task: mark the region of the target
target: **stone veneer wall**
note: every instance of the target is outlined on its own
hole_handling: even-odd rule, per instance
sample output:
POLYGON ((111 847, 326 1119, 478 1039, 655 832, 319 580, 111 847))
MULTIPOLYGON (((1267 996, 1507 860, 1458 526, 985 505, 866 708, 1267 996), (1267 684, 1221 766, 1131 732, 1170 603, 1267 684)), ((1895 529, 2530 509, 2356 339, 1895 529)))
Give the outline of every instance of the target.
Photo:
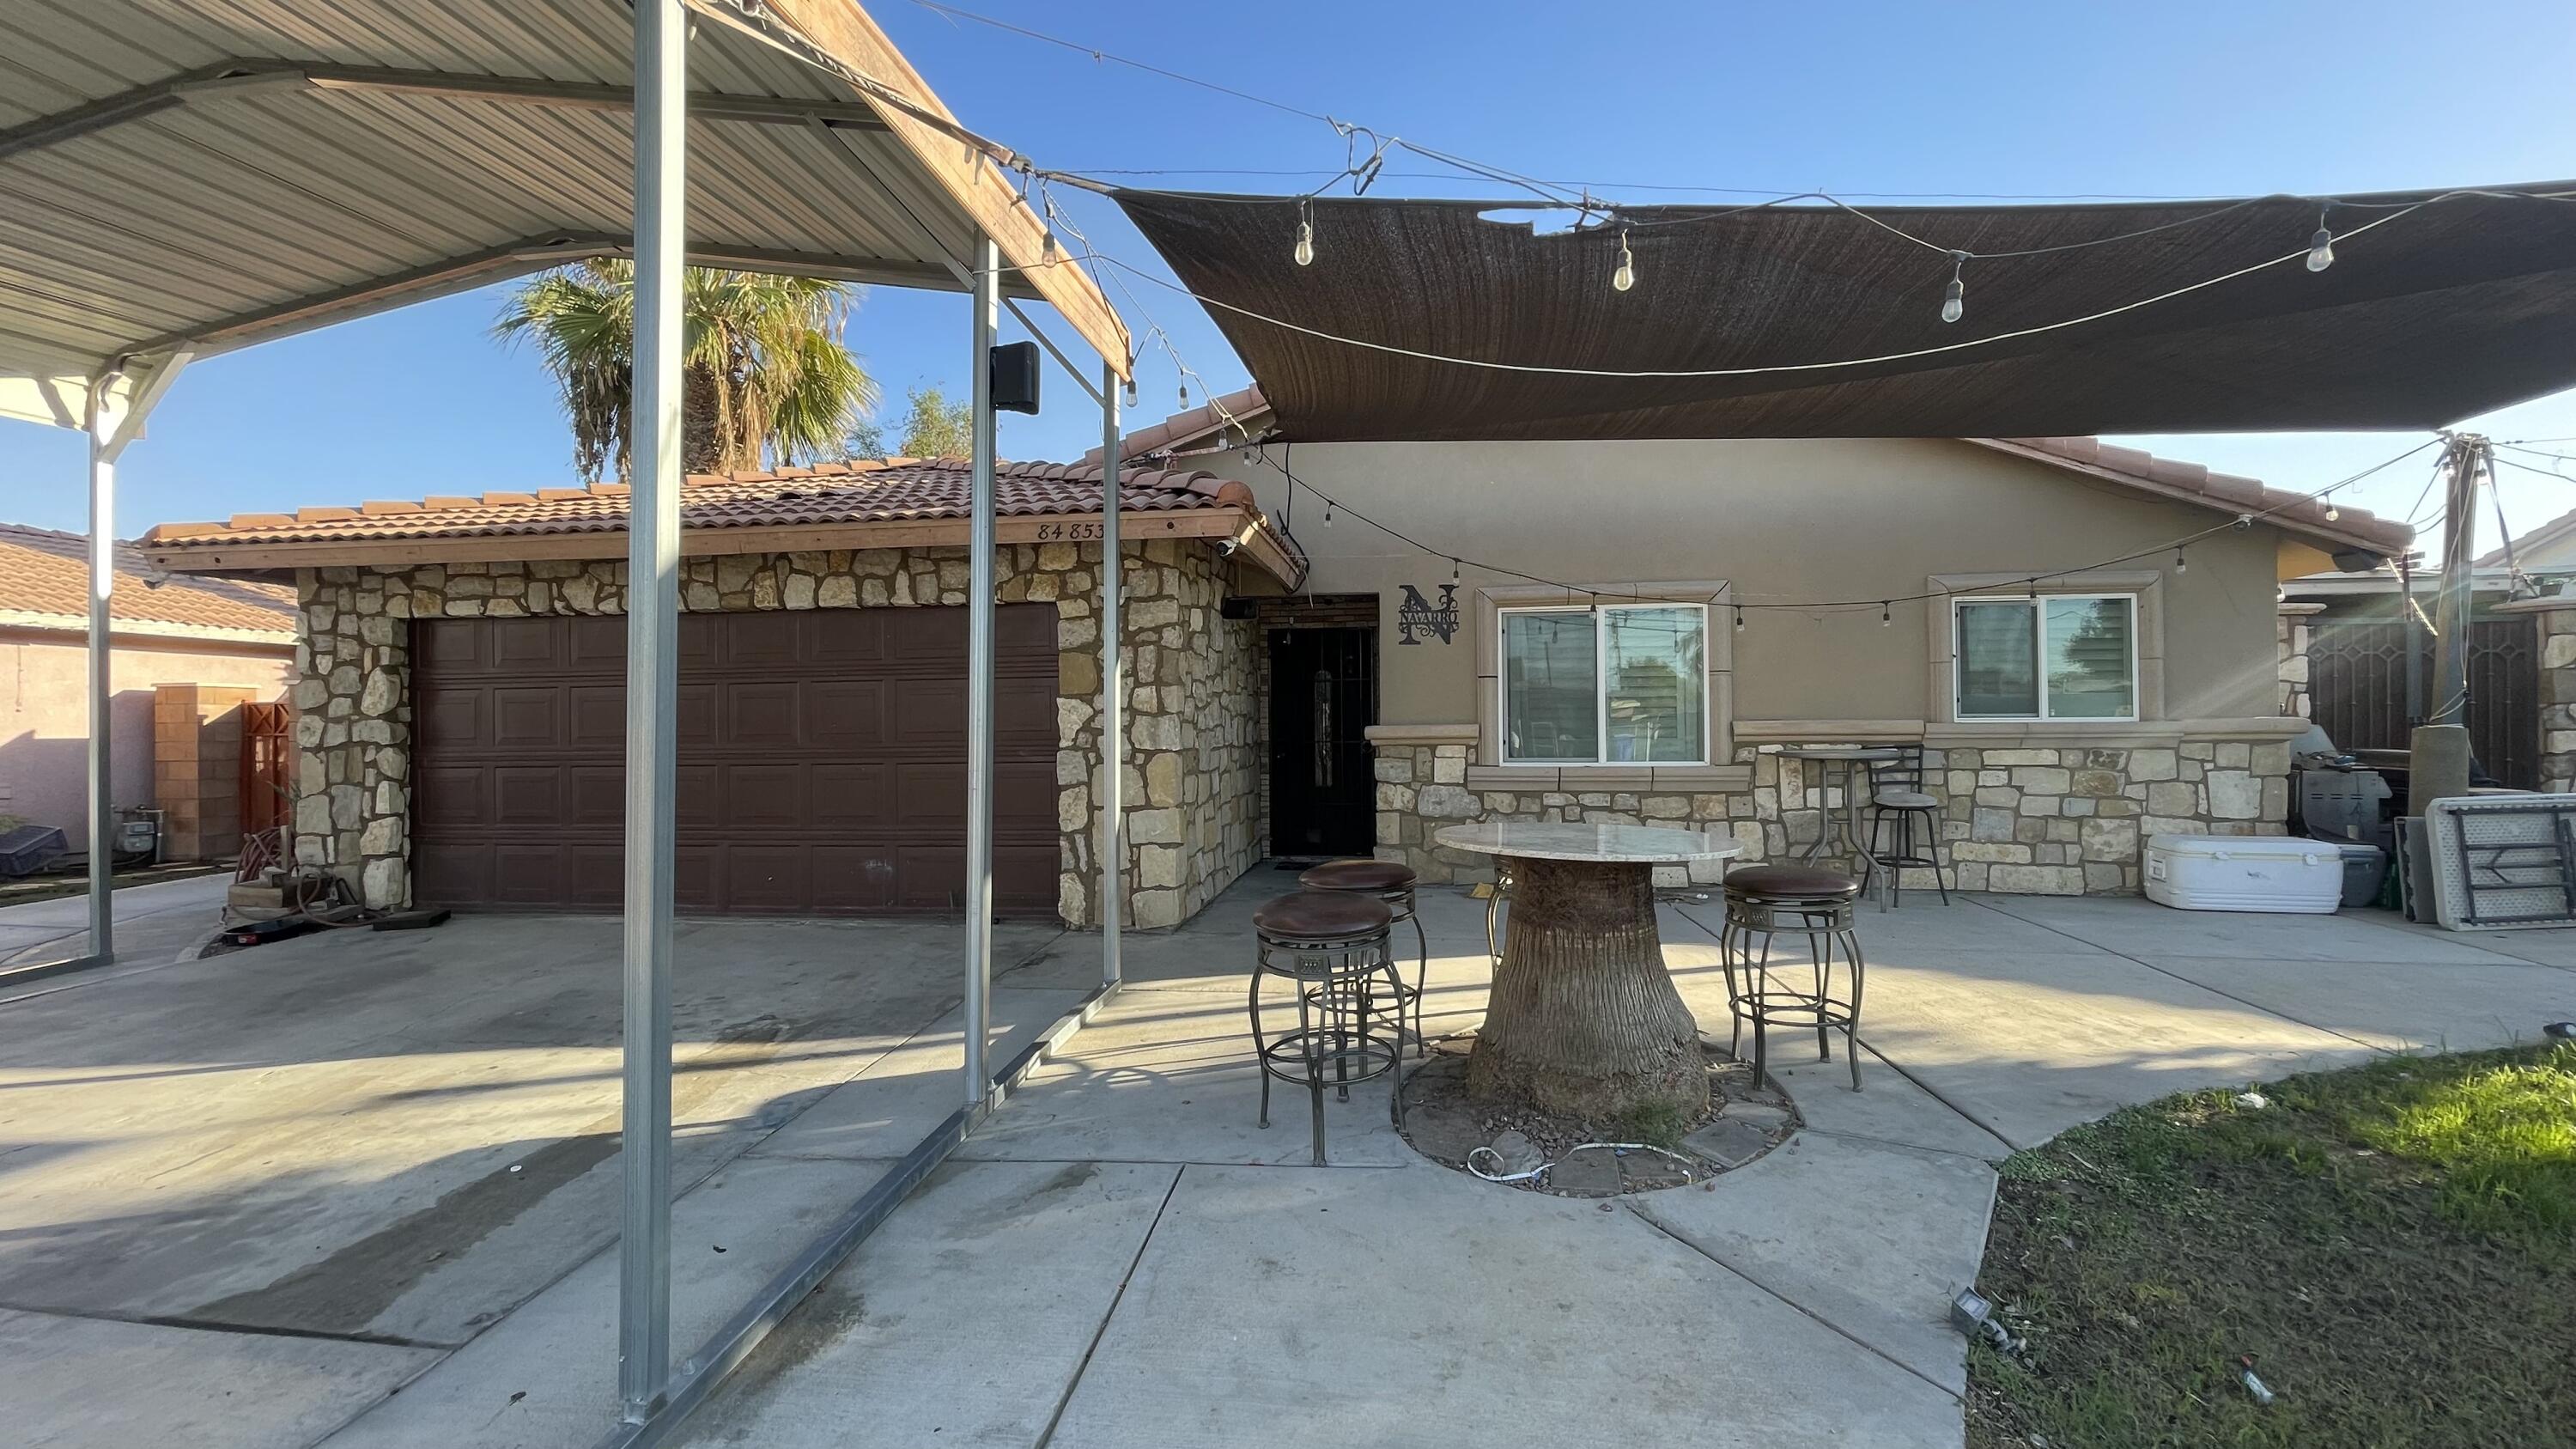
POLYGON ((2535 616, 2539 650, 2541 751, 2538 788, 2547 793, 2576 793, 2576 597, 2555 596, 2499 605, 2498 613, 2528 613, 2535 616))
MULTIPOLYGON (((371 907, 410 902, 408 821, 414 724, 409 687, 409 620, 428 617, 515 617, 623 612, 625 564, 620 560, 428 564, 404 570, 340 567, 299 572, 302 630, 298 662, 295 860, 342 876, 371 907)), ((1259 738, 1250 684, 1254 643, 1251 624, 1220 619, 1224 567, 1206 545, 1175 539, 1125 545, 1131 748, 1127 774, 1130 924, 1172 925, 1196 911, 1261 856, 1256 799, 1259 738)), ((1094 922, 1100 628, 1094 596, 1101 546, 1068 542, 1004 545, 996 557, 999 601, 1055 603, 1058 615, 1060 908, 1070 926, 1094 922)), ((964 605, 970 576, 966 549, 949 547, 731 555, 683 561, 682 612, 964 605)))
POLYGON ((2310 649, 2313 631, 2312 620, 2327 607, 2320 603, 2284 603, 2278 606, 2276 636, 2282 715, 2305 719, 2313 718, 2310 649))
MULTIPOLYGON (((2285 830, 2290 746, 2285 742, 2215 739, 2145 747, 2040 744, 1948 745, 1927 751, 1927 785, 1943 798, 1943 850, 1958 889, 2041 894, 2129 894, 2141 889, 2141 837, 2149 833, 2278 834, 2285 830)), ((1648 790, 1502 791, 1467 787, 1471 746, 1464 731, 1454 741, 1390 740, 1377 747, 1379 857, 1410 863, 1426 882, 1490 880, 1490 858, 1440 847, 1431 838, 1443 826, 1470 821, 1509 820, 1665 824, 1733 834, 1745 847, 1737 860, 1657 870, 1658 885, 1711 884, 1736 865, 1782 858, 1816 840, 1826 806, 1839 811, 1843 800, 1813 763, 1779 757, 1776 745, 1738 750, 1738 760, 1751 765, 1751 785, 1739 790, 1684 794, 1648 790)), ((1908 871, 1905 886, 1931 887, 1929 872, 1908 871)))

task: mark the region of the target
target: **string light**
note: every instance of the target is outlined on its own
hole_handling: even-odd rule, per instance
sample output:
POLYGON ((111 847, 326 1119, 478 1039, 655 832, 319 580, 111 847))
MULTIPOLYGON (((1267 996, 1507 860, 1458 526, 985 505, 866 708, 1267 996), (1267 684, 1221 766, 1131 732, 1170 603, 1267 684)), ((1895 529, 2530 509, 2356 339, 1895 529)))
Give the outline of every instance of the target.
POLYGON ((1892 613, 1890 601, 1882 601, 1882 627, 1888 627, 1892 626, 1892 613))
POLYGON ((1954 264, 1953 275, 1946 285, 1940 315, 1944 323, 1958 323, 1964 315, 1964 289, 1962 272, 1967 255, 1964 251, 1954 251, 1952 255, 1954 264))
POLYGON ((1452 583, 1460 582, 1461 577, 1461 562, 1459 558, 1452 557, 1452 583))
POLYGON ((1632 253, 1630 249, 1628 230, 1623 227, 1621 234, 1618 265, 1613 274, 1611 284, 1614 290, 1623 293, 1631 289, 1635 281, 1635 271, 1632 253))
POLYGON ((2324 516, 2327 522, 2339 521, 2340 516, 2339 504, 2329 499, 2325 507, 2324 516))
POLYGON ((1311 199, 1300 199, 1300 216, 1293 256, 1296 263, 1301 267, 1312 266, 1315 254, 1311 207, 1311 199))
POLYGON ((2187 571, 2187 559, 2182 548, 2177 545, 2174 567, 2177 574, 2187 571))
POLYGON ((2320 273, 2328 269, 2334 262, 2333 235, 2327 224, 2327 213, 2321 208, 2318 228, 2313 235, 2305 266, 2311 273, 2320 273))
POLYGON ((1734 627, 1739 633, 1746 628, 1746 621, 1744 607, 1739 603, 1734 609, 1734 627))

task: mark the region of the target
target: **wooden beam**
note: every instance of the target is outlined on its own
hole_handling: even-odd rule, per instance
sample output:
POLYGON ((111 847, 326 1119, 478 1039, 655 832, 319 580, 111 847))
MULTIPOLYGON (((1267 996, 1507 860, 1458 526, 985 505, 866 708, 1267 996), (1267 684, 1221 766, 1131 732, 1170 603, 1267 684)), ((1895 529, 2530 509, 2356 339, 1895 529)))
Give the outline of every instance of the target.
MULTIPOLYGON (((1134 346, 1126 328, 1092 280, 1059 249, 1048 249, 1046 227, 1020 198, 1017 188, 981 149, 893 104, 876 104, 890 135, 975 226, 995 241, 1002 254, 1123 378, 1130 376, 1134 346)), ((954 116, 856 0, 763 0, 760 10, 784 24, 821 56, 933 115, 954 122, 954 116)), ((762 33, 740 8, 723 0, 687 0, 693 10, 754 35, 762 33)))

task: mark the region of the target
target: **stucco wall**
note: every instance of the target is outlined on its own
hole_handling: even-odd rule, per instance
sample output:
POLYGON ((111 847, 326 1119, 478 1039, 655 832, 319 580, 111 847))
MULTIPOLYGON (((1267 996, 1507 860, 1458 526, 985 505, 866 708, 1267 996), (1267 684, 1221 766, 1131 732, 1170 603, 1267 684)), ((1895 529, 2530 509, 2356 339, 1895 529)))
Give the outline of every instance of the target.
POLYGON ((2222 513, 2157 499, 1965 442, 1902 439, 1350 444, 1268 449, 1309 488, 1292 488, 1278 466, 1246 463, 1243 475, 1314 560, 1310 590, 1380 596, 1379 853, 1408 860, 1432 879, 1473 878, 1483 863, 1429 843, 1440 825, 1475 819, 1667 820, 1737 833, 1754 859, 1813 841, 1825 795, 1814 772, 1774 757, 1779 744, 1922 740, 1930 747, 1950 851, 1968 888, 2054 892, 2135 890, 2141 831, 2280 832, 2286 808, 2286 735, 2275 579, 2279 535, 2262 525, 2191 544, 2181 569, 2166 543, 2224 521, 2222 513), (1493 754, 1493 606, 1619 597, 1632 587, 1650 598, 1710 598, 1711 760, 1703 770, 1503 767, 1493 754), (2139 596, 2140 719, 2135 722, 1951 723, 1948 606, 1900 599, 1946 584, 2070 569, 2092 569, 2087 586, 2139 596), (1452 553, 1499 567, 1459 564, 1454 638, 1398 645, 1405 584, 1436 605, 1453 574, 1452 553), (1853 608, 1750 609, 1739 631, 1727 602, 1847 601, 1853 608), (1426 553, 1360 521, 1353 508, 1423 542, 1426 553), (1573 588, 1548 601, 1525 574, 1573 588), (1318 490, 1343 504, 1329 526, 1318 490))
MULTIPOLYGON (((1300 479, 1431 546, 1580 587, 1657 580, 1727 580, 1745 601, 1871 600, 1925 592, 1932 576, 2090 566, 2212 526, 2223 514, 2155 499, 1961 441, 1897 439, 1299 444, 1284 455, 1300 479)), ((1925 603, 1893 603, 1890 628, 1869 602, 1851 610, 1756 610, 1733 640, 1736 714, 1742 719, 1925 719, 1930 687, 1925 603)), ((2179 576, 2169 554, 2112 565, 2164 574, 2165 715, 2174 719, 2275 715, 2276 531, 2260 525, 2195 543, 2179 576)), ((1270 516, 1282 519, 1313 560, 1311 591, 1380 593, 1382 641, 1393 641, 1402 583, 1434 599, 1451 577, 1450 558, 1409 548, 1344 512, 1327 528, 1322 502, 1269 466, 1246 462, 1238 469, 1270 516)), ((1463 630, 1452 644, 1384 651, 1380 720, 1390 723, 1456 723, 1475 687, 1475 641, 1463 630)), ((1458 596, 1465 614, 1478 587, 1528 582, 1466 566, 1458 596)))
MULTIPOLYGON (((306 648, 298 684, 296 859, 340 874, 371 906, 409 903, 411 724, 408 621, 416 617, 506 617, 623 612, 623 561, 433 564, 405 570, 306 569, 298 578, 306 648)), ((1258 860, 1261 848, 1254 773, 1260 755, 1248 683, 1254 639, 1250 624, 1219 619, 1227 566, 1205 544, 1158 539, 1125 546, 1131 738, 1127 778, 1129 921, 1140 926, 1177 924, 1258 860)), ((1098 543, 1006 544, 996 558, 1000 602, 1054 602, 1058 615, 1060 910, 1069 925, 1094 920, 1099 688, 1098 543)), ((963 547, 735 555, 684 562, 682 612, 965 604, 968 570, 963 547)))
MULTIPOLYGON (((85 761, 88 729, 87 654, 80 637, 33 630, 0 630, 0 815, 61 827, 73 850, 88 849, 85 761)), ((111 798, 118 807, 154 805, 154 686, 187 683, 248 687, 265 700, 284 693, 295 673, 284 644, 263 652, 252 646, 119 637, 115 642, 111 670, 111 798)))

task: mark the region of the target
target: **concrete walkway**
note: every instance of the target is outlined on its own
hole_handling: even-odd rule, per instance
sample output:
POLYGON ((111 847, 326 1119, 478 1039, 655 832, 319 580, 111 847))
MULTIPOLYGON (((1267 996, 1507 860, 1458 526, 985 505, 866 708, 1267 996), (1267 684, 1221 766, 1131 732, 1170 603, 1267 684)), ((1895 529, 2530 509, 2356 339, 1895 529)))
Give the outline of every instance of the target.
MULTIPOLYGON (((199 876, 120 888, 113 891, 114 931, 118 966, 144 966, 170 963, 216 930, 231 878, 228 870, 199 876)), ((89 899, 86 893, 0 907, 0 970, 73 960, 88 953, 89 899)))
MULTIPOLYGON (((1782 1072, 1809 1125, 1791 1143, 1715 1184, 1595 1204, 1493 1188, 1423 1161, 1391 1133, 1374 1089, 1327 1108, 1334 1166, 1308 1166, 1302 1100, 1279 1100, 1271 1131, 1253 1127, 1258 1080, 1245 1061, 1242 987, 1250 907, 1290 880, 1262 870, 1184 930, 1128 944, 1130 988, 835 1275, 682 1433, 694 1445, 1280 1446, 1620 1443, 1958 1445, 1963 1344, 1942 1320, 1949 1296, 1977 1270, 2000 1157, 2109 1110, 2177 1090, 2359 1061, 2380 1050, 2497 1045, 2576 1012, 2576 932, 2452 937, 2369 912, 2327 919, 2184 915, 2137 900, 1930 899, 1860 921, 1872 960, 1865 1092, 1847 1091, 1841 1066, 1792 1061, 1782 1072)), ((1480 904, 1430 893, 1434 1032, 1476 1022, 1487 977, 1480 904)), ((745 1164, 838 1163, 864 1174, 884 1149, 864 1127, 811 1111, 746 1153, 745 1164)), ((1710 904, 1681 903, 1664 912, 1667 959, 1704 1025, 1725 1020, 1710 904)), ((1087 981, 1093 943, 1071 935, 1004 983, 1069 988, 1087 981)))

